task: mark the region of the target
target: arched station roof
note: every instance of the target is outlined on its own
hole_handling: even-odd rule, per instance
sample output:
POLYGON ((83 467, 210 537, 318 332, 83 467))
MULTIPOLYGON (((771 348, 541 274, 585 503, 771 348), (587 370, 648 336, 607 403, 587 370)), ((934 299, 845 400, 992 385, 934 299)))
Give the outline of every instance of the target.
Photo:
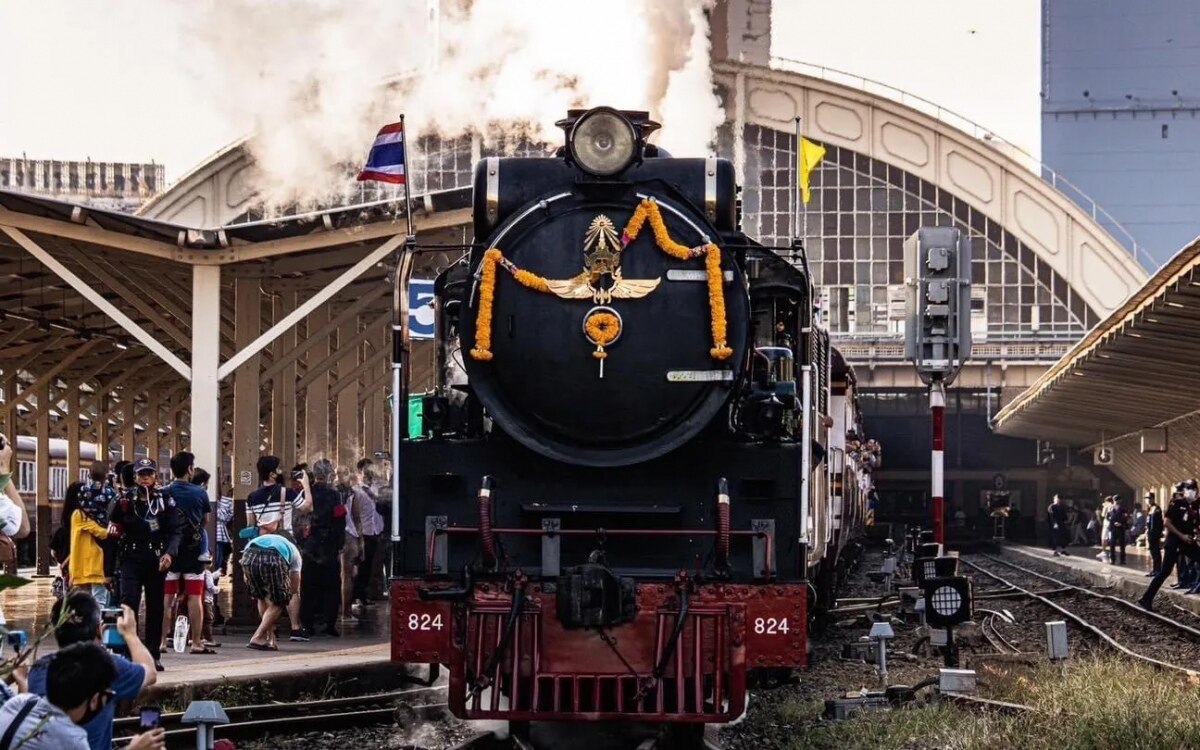
MULTIPOLYGON (((1067 287, 1087 314, 1077 316, 1084 329, 1114 311, 1145 281, 1147 275, 1132 254, 1094 218, 1014 156, 971 132, 887 96, 816 76, 758 66, 720 63, 714 65, 717 82, 723 91, 727 116, 734 133, 731 145, 739 169, 746 167, 748 127, 791 134, 796 116, 801 116, 805 137, 867 160, 868 170, 900 175, 910 186, 932 185, 956 200, 957 208, 970 207, 972 221, 985 219, 1014 240, 1009 251, 1031 275, 1035 272, 1027 256, 1036 256, 1042 282, 1048 289, 1067 287)), ((253 167, 243 140, 224 149, 179 180, 140 212, 143 217, 194 226, 218 227, 245 215, 255 201, 248 177, 253 167)), ((449 176, 455 187, 469 186, 469 169, 449 176)), ((454 149, 454 141, 437 141, 454 149)), ((770 234, 769 227, 760 227, 760 234, 770 234)))

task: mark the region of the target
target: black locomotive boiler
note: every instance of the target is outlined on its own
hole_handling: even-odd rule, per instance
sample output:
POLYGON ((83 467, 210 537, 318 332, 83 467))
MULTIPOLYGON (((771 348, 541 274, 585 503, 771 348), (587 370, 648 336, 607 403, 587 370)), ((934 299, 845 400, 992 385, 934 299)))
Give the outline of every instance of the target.
POLYGON ((797 247, 795 263, 742 234, 734 169, 724 158, 672 158, 646 140, 658 126, 644 113, 602 108, 571 112, 561 123, 567 142, 553 158, 485 158, 475 168, 472 250, 435 281, 438 383, 425 398, 426 436, 401 442, 397 450, 399 536, 391 586, 394 660, 450 665, 450 708, 461 717, 524 721, 630 719, 699 723, 728 721, 745 707, 747 669, 804 666, 812 600, 836 574, 838 554, 863 517, 862 480, 845 452, 845 433, 856 420, 849 374, 813 315, 813 287, 797 247))

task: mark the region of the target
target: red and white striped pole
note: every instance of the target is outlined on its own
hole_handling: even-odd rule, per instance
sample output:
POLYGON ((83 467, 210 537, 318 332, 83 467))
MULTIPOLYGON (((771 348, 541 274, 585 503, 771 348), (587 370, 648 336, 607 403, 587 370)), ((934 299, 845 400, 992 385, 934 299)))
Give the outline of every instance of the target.
POLYGON ((930 399, 932 430, 932 492, 933 539, 935 543, 944 544, 944 421, 945 399, 945 383, 940 380, 934 380, 930 386, 930 399))

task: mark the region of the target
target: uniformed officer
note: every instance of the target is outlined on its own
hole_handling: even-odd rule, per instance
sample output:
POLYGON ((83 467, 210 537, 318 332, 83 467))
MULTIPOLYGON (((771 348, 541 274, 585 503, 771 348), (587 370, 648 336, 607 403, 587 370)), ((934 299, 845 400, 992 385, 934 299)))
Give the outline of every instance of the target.
POLYGON ((118 572, 121 603, 138 613, 144 589, 146 601, 145 632, 144 642, 153 657, 158 671, 163 670, 160 660, 163 635, 164 580, 179 550, 181 535, 176 511, 167 491, 157 484, 157 465, 151 458, 140 458, 132 466, 136 479, 134 486, 126 491, 115 505, 111 519, 119 530, 119 555, 118 572))
POLYGON ((1194 562, 1200 560, 1200 547, 1196 542, 1197 516, 1200 509, 1197 498, 1197 483, 1194 478, 1179 483, 1164 515, 1164 524, 1167 535, 1164 558, 1159 572, 1152 580, 1143 596, 1138 603, 1143 609, 1151 610, 1154 597, 1174 568, 1181 555, 1194 562))

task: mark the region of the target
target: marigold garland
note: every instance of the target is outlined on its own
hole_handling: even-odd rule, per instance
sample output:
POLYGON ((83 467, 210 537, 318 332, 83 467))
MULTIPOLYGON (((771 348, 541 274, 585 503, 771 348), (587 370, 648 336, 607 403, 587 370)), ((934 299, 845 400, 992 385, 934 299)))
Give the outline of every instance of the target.
POLYGON ((724 297, 723 292, 723 274, 721 268, 721 256, 719 248, 714 244, 707 245, 706 264, 708 292, 709 296, 711 331, 714 344, 710 351, 710 355, 716 360, 724 360, 732 356, 732 349, 726 344, 726 329, 727 323, 724 297))
POLYGON ((485 252, 481 266, 480 300, 476 324, 476 346, 470 350, 471 357, 479 361, 491 361, 494 355, 490 350, 492 326, 492 312, 494 299, 496 276, 496 264, 502 257, 502 253, 498 249, 492 248, 485 252))
MULTIPOLYGON (((645 199, 640 202, 623 231, 621 239, 622 250, 635 240, 648 220, 657 245, 664 253, 680 260, 692 260, 704 255, 705 261, 710 310, 710 324, 713 342, 709 353, 714 359, 723 360, 732 356, 732 350, 726 343, 727 327, 720 248, 712 242, 691 248, 676 242, 670 236, 657 203, 651 199, 645 199)), ((469 351, 473 358, 480 361, 490 361, 493 357, 491 350, 492 307, 494 302, 497 263, 502 265, 518 283, 528 288, 545 293, 551 291, 545 278, 518 267, 506 259, 498 248, 490 248, 485 252, 481 266, 479 307, 476 324, 476 346, 469 351)), ((592 355, 602 360, 606 355, 597 335, 595 339, 599 348, 592 355)), ((608 313, 596 313, 586 321, 588 335, 592 335, 592 320, 608 313)), ((619 333, 619 320, 615 329, 619 333)))
POLYGON ((620 334, 621 326, 620 319, 612 313, 602 311, 598 311, 590 314, 585 321, 585 331, 588 337, 598 347, 592 354, 597 359, 603 359, 608 356, 604 349, 606 345, 611 344, 620 334))

